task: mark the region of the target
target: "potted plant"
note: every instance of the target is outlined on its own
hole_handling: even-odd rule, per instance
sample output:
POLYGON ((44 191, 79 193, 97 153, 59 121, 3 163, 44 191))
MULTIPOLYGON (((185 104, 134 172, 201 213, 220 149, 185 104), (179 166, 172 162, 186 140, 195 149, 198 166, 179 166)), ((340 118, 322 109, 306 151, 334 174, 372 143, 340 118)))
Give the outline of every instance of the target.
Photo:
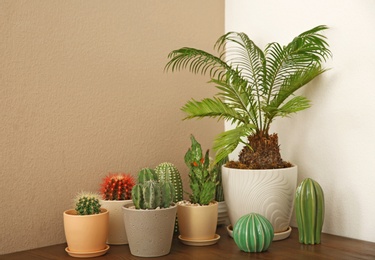
POLYGON ((282 159, 279 146, 277 133, 270 134, 270 127, 275 118, 287 116, 310 107, 310 101, 304 97, 295 92, 326 71, 322 65, 331 55, 327 42, 321 32, 327 29, 323 24, 300 34, 288 44, 283 46, 275 42, 268 44, 263 52, 245 33, 230 32, 220 37, 214 46, 220 54, 216 56, 202 50, 186 47, 172 51, 169 55, 170 60, 166 65, 166 70, 170 69, 174 71, 186 68, 195 73, 209 74, 211 81, 219 91, 217 96, 197 101, 193 99, 187 102, 181 109, 187 114, 187 119, 209 117, 214 117, 230 121, 235 127, 218 135, 214 142, 214 149, 216 153, 215 161, 218 162, 232 152, 241 143, 245 145, 239 155, 239 160, 229 162, 222 168, 224 193, 230 220, 233 226, 241 216, 251 212, 259 213, 269 219, 275 230, 275 240, 287 237, 291 230, 289 224, 292 213, 294 192, 297 184, 297 166, 282 159))
POLYGON ((166 180, 160 181, 157 176, 154 170, 149 168, 144 168, 138 174, 137 184, 133 187, 132 194, 132 201, 123 206, 124 220, 128 238, 130 251, 132 255, 143 257, 157 257, 169 254, 171 247, 175 223, 177 207, 173 201, 174 197, 174 188, 172 183, 166 180))
POLYGON ((192 134, 191 137, 191 146, 185 155, 184 160, 189 169, 189 184, 192 192, 189 195, 189 200, 184 200, 177 203, 177 211, 179 230, 180 233, 179 238, 184 244, 197 246, 215 244, 221 236, 216 234, 216 229, 218 217, 218 203, 214 200, 217 183, 215 171, 209 171, 209 166, 210 162, 208 149, 203 158, 201 146, 196 140, 192 134))
POLYGON ((75 198, 75 209, 66 210, 63 214, 65 235, 68 247, 65 249, 68 254, 74 257, 94 257, 102 255, 108 251, 109 247, 106 243, 108 232, 109 214, 107 209, 101 208, 99 201, 99 195, 88 192, 80 192, 75 198))
POLYGON ((109 211, 109 232, 108 236, 107 243, 115 245, 128 244, 128 241, 124 224, 123 217, 122 207, 126 202, 131 201, 131 193, 132 189, 135 184, 135 181, 132 175, 127 173, 111 173, 103 178, 101 185, 100 191, 101 197, 100 204, 109 211))

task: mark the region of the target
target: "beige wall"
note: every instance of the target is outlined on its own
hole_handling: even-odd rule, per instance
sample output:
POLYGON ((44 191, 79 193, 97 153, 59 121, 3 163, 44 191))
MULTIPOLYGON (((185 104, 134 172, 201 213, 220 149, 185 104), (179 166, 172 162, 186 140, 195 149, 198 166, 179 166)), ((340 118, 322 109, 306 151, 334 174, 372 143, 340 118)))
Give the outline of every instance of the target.
POLYGON ((173 162, 181 170, 187 188, 187 170, 182 159, 190 144, 189 136, 192 132, 205 148, 210 148, 214 136, 224 129, 224 125, 213 120, 182 121, 183 114, 179 109, 190 97, 199 98, 213 94, 216 90, 205 83, 208 78, 187 73, 163 73, 169 51, 184 46, 198 47, 211 51, 215 41, 224 31, 224 1, 211 0, 175 1, 171 0, 157 1, 146 0, 140 1, 41 1, 1 0, 0 5, 0 165, 1 178, 0 254, 65 242, 61 212, 73 206, 71 200, 78 191, 84 190, 97 191, 102 177, 109 172, 129 172, 134 174, 142 167, 153 167, 164 161, 173 162))

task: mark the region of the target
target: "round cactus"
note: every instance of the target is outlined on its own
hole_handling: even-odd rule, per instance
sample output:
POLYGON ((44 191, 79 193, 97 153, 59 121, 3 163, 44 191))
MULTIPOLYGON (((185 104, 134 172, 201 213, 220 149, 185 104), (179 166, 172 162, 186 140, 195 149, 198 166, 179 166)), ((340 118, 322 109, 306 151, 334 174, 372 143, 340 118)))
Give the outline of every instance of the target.
POLYGON ((324 218, 324 194, 322 189, 320 185, 315 181, 309 178, 305 179, 302 182, 297 188, 295 196, 295 206, 296 216, 299 234, 299 242, 306 244, 319 244, 321 240, 321 235, 324 218))
POLYGON ((102 196, 102 199, 107 200, 127 200, 131 199, 131 191, 133 187, 135 184, 134 177, 129 174, 121 173, 117 173, 119 174, 110 174, 105 177, 102 182, 100 191, 102 196))
POLYGON ((99 214, 100 212, 100 208, 101 206, 99 202, 99 195, 97 194, 92 193, 88 192, 82 192, 78 194, 77 195, 74 200, 75 202, 75 211, 76 209, 78 215, 86 215, 99 214))
POLYGON ((274 230, 272 225, 266 218, 259 214, 255 213, 251 213, 241 217, 234 226, 233 231, 233 236, 234 240, 237 245, 242 251, 249 252, 262 252, 267 250, 272 242, 274 235, 274 230))

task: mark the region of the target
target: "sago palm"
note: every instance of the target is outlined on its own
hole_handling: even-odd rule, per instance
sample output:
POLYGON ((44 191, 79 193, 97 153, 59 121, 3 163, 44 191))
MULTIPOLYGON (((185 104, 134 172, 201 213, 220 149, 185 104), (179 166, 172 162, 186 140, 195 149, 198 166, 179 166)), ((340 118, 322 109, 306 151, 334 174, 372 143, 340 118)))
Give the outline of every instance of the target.
POLYGON ((216 150, 216 162, 220 161, 233 151, 241 142, 245 144, 239 156, 239 168, 256 168, 260 169, 288 167, 290 164, 281 159, 277 135, 269 133, 271 123, 277 117, 284 117, 310 107, 310 102, 305 96, 295 95, 296 91, 327 70, 321 66, 331 55, 325 36, 320 33, 328 27, 321 25, 302 33, 296 37, 288 44, 283 46, 275 42, 268 44, 263 51, 244 33, 230 32, 220 37, 214 46, 219 55, 214 55, 202 50, 185 47, 173 51, 168 55, 169 61, 164 69, 173 71, 188 69, 194 73, 208 74, 211 79, 210 83, 214 84, 219 91, 216 96, 199 101, 192 99, 181 108, 187 115, 186 119, 209 117, 227 120, 236 126, 233 130, 226 131, 218 135, 214 142, 214 150, 216 150))

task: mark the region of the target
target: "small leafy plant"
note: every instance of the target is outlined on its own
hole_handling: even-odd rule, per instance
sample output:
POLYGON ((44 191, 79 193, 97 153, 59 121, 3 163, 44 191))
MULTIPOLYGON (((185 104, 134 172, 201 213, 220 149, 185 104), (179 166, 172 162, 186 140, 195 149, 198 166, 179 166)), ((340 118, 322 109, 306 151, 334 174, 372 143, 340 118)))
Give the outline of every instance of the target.
POLYGON ((159 181, 158 177, 154 170, 150 168, 143 168, 138 174, 138 179, 137 184, 133 187, 132 192, 132 198, 134 205, 136 209, 146 209, 167 208, 171 206, 174 201, 174 193, 175 193, 173 184, 169 181, 165 180, 159 181))
POLYGON ((190 195, 190 199, 191 203, 197 203, 201 205, 207 205, 214 200, 216 191, 217 181, 216 171, 210 171, 209 168, 210 161, 209 158, 209 151, 207 150, 204 157, 203 157, 201 145, 197 142, 193 135, 191 135, 191 146, 185 155, 184 159, 186 164, 189 168, 189 175, 190 187, 192 191, 190 195))
POLYGON ((101 190, 102 199, 107 200, 127 200, 131 199, 131 193, 132 189, 135 184, 135 181, 132 175, 124 173, 121 173, 117 174, 110 174, 105 177, 102 182, 100 192, 101 190))
POLYGON ((100 212, 100 208, 101 206, 99 202, 99 195, 94 193, 88 192, 81 192, 76 195, 76 196, 74 200, 75 202, 75 211, 76 209, 78 215, 88 215, 99 214, 100 212))

